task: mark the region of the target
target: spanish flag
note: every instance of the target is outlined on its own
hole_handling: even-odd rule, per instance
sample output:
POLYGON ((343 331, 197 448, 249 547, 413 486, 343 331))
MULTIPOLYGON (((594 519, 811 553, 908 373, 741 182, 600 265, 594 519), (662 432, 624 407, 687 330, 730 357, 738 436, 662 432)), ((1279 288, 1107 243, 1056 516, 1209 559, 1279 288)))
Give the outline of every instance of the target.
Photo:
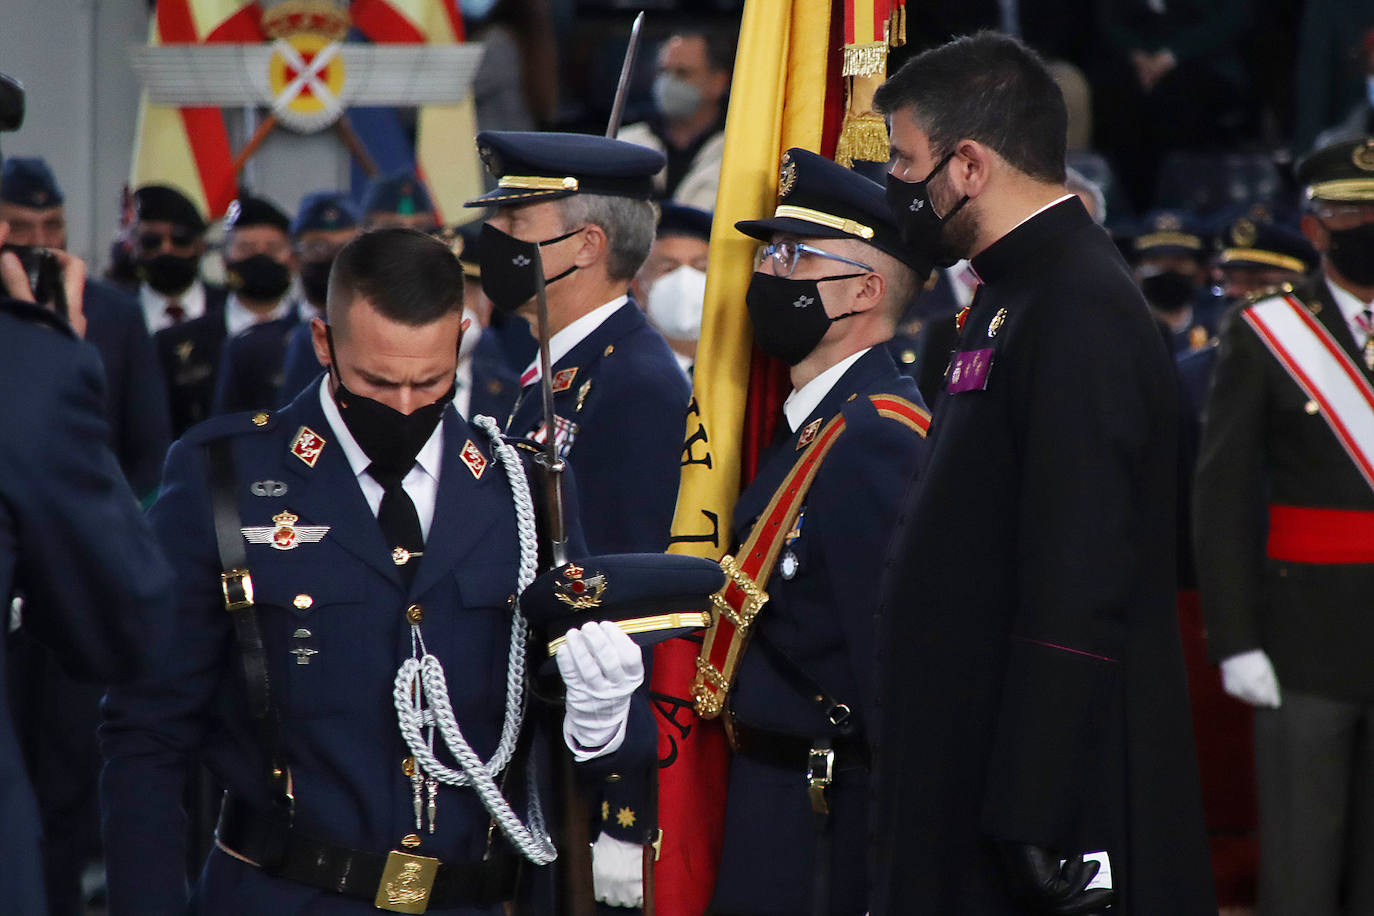
MULTIPOLYGON (((682 471, 670 551, 718 559, 732 547, 731 515, 738 495, 755 474, 761 452, 771 440, 790 386, 786 366, 755 350, 744 301, 758 243, 733 229, 736 221, 771 216, 775 207, 781 153, 796 146, 834 157, 844 131, 852 134, 871 105, 871 87, 855 84, 857 73, 881 82, 885 55, 866 48, 898 38, 902 3, 885 0, 745 0, 725 134, 725 149, 712 230, 704 313, 682 458, 682 471)), ((655 647, 652 684, 660 735, 659 814, 661 841, 654 876, 654 903, 658 916, 701 916, 710 902, 720 856, 729 750, 720 722, 700 719, 693 710, 690 693, 700 642, 674 638, 655 647)), ((871 140, 850 143, 850 158, 886 159, 886 132, 880 117, 881 151, 871 140)))
MULTIPOLYGON (((153 183, 170 185, 181 191, 212 219, 222 215, 236 195, 236 177, 223 112, 213 107, 170 107, 149 104, 145 93, 140 101, 130 180, 131 188, 153 183)), ((158 0, 150 29, 149 44, 256 43, 266 40, 260 25, 262 12, 257 3, 238 0, 158 0)))

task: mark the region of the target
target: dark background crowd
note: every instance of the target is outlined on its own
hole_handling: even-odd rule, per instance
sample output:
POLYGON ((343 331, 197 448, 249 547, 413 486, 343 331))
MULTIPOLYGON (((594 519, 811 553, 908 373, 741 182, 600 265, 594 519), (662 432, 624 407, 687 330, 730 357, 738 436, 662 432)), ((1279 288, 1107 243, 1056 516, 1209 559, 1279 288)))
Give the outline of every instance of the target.
MULTIPOLYGON (((1195 445, 1219 322, 1228 306, 1272 282, 1295 279, 1316 268, 1317 258, 1297 230, 1301 204, 1292 166, 1312 149, 1374 134, 1374 0, 914 0, 907 5, 907 43, 890 54, 889 73, 920 51, 984 28, 1016 34, 1050 61, 1069 108, 1069 159, 1091 208, 1128 258, 1177 356, 1195 445)), ((364 197, 328 188, 294 212, 246 192, 221 231, 187 201, 155 190, 135 189, 109 263, 91 264, 91 276, 106 276, 87 297, 88 336, 105 359, 115 448, 138 495, 152 497, 165 447, 192 423, 220 411, 276 407, 317 374, 303 329, 324 304, 318 270, 354 232, 384 224, 439 229, 423 186, 402 174, 376 180, 364 197), (228 267, 229 291, 210 283, 192 296, 167 271, 199 272, 207 252, 228 267)), ((663 198, 711 208, 715 183, 693 171, 714 166, 709 147, 723 129, 742 3, 737 0, 499 0, 461 3, 471 38, 488 43, 488 58, 475 84, 479 128, 602 133, 608 118, 634 11, 650 11, 623 120, 664 149, 663 198)), ((21 639, 10 650, 30 654, 11 665, 15 716, 48 822, 49 843, 65 845, 69 877, 98 856, 94 808, 95 748, 83 739, 94 729, 97 689, 75 687, 21 639), (84 726, 54 730, 55 717, 84 726)), ((1246 790, 1245 707, 1224 698, 1202 654, 1200 621, 1194 605, 1183 610, 1204 776, 1221 897, 1239 905, 1253 902, 1255 801, 1246 790)), ((893 357, 919 380, 934 409, 955 313, 968 298, 958 267, 936 272, 892 343, 893 357)), ((472 316, 484 332, 465 376, 472 413, 508 409, 532 349, 523 326, 490 326, 490 313, 479 305, 472 316)), ((32 158, 44 152, 14 146, 0 191, 0 218, 62 208, 61 180, 32 158)), ((690 319, 662 330, 689 367, 697 330, 690 319)), ((37 226, 13 243, 62 247, 62 226, 37 226)), ((641 304, 652 303, 651 285, 675 264, 656 266, 653 258, 638 280, 641 304)), ((53 912, 79 912, 82 902, 53 893, 53 912)), ((88 869, 82 895, 98 901, 98 872, 88 869)), ((682 235, 704 250, 710 222, 682 235)), ((1187 548, 1179 552, 1184 583, 1193 577, 1187 548)))

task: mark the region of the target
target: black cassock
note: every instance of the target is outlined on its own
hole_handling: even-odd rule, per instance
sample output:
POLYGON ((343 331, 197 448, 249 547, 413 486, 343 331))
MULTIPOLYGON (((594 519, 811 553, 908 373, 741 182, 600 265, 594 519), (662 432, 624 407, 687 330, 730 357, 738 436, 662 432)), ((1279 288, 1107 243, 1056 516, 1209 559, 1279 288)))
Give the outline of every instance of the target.
POLYGON ((1113 913, 1146 916, 1215 913, 1175 609, 1176 394, 1168 355, 1128 267, 1075 198, 1057 203, 1014 229, 972 261, 983 284, 968 316, 934 422, 930 458, 918 488, 910 494, 890 553, 879 627, 881 712, 877 751, 873 914, 1024 913, 1010 896, 991 838, 1046 845, 1066 853, 1108 851, 1119 899, 1113 913))

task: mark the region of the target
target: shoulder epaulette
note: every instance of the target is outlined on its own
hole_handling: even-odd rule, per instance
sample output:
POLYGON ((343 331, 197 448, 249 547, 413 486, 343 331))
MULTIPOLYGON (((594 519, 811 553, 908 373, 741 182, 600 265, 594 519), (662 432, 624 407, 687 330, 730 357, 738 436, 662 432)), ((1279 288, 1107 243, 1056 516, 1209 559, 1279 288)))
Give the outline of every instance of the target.
POLYGON ((1247 305, 1253 305, 1270 298, 1289 295, 1294 292, 1294 287, 1289 282, 1267 287, 1247 293, 1244 298, 1247 305))
POLYGON ((932 417, 928 411, 901 397, 889 394, 879 395, 870 395, 869 399, 879 416, 898 421, 911 429, 923 438, 927 435, 932 417))
POLYGON ((54 311, 32 303, 0 295, 0 311, 35 325, 59 331, 71 338, 75 338, 76 334, 66 319, 58 315, 54 311))
POLYGON ((201 443, 227 436, 271 431, 277 424, 276 414, 268 411, 256 411, 230 414, 212 417, 193 426, 183 436, 189 442, 201 443))

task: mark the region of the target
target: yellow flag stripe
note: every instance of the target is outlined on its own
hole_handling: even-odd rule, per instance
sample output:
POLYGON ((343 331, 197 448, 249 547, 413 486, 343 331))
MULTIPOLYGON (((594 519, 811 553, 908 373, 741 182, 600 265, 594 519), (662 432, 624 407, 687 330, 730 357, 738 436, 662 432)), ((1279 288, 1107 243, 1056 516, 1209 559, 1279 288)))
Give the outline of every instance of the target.
POLYGON ((780 152, 793 145, 818 150, 822 133, 830 7, 830 0, 747 0, 742 16, 731 102, 726 121, 725 149, 713 223, 703 319, 694 378, 694 411, 688 416, 684 462, 672 532, 675 539, 669 550, 717 559, 731 546, 730 516, 739 491, 744 416, 753 339, 744 302, 757 243, 734 229, 735 221, 761 218, 774 212, 780 152))

